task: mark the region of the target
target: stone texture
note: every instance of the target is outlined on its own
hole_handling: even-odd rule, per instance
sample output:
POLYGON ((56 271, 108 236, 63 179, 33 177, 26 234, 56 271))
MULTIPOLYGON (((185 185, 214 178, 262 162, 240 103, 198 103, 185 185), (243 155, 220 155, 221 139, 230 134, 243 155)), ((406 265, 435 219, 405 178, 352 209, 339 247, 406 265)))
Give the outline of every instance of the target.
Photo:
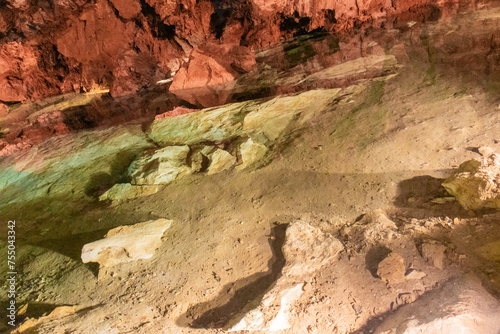
POLYGON ((179 177, 191 174, 192 170, 187 164, 187 156, 190 150, 189 146, 170 146, 157 150, 153 154, 148 153, 132 163, 129 169, 132 180, 131 183, 135 185, 152 185, 167 184, 173 181, 179 177))
POLYGON ((496 154, 491 154, 482 158, 481 161, 471 160, 465 162, 461 164, 456 172, 444 181, 442 185, 451 195, 455 196, 458 202, 467 210, 478 210, 484 208, 500 208, 499 184, 500 176, 500 155, 496 154))
POLYGON ((254 141, 250 138, 240 145, 239 152, 241 157, 242 163, 236 168, 239 170, 244 169, 263 159, 268 151, 268 148, 263 144, 254 141))
POLYGON ((141 11, 141 6, 139 1, 137 0, 110 0, 112 4, 118 11, 120 16, 125 19, 128 20, 132 19, 138 16, 138 15, 141 11))
POLYGON ((191 54, 189 63, 187 68, 182 68, 177 72, 169 89, 171 91, 217 85, 232 81, 236 79, 239 73, 244 73, 249 71, 256 66, 255 57, 249 49, 241 46, 229 45, 224 45, 208 43, 195 49, 191 54))
POLYGON ((380 209, 377 209, 364 215, 362 219, 351 226, 345 228, 344 232, 348 237, 351 242, 361 244, 367 243, 373 245, 391 240, 398 235, 397 228, 394 222, 387 217, 384 211, 380 209))
POLYGON ((125 183, 123 184, 116 184, 102 195, 99 198, 100 201, 110 200, 115 201, 125 200, 137 198, 147 196, 154 194, 159 191, 160 187, 158 186, 138 186, 125 183))
POLYGON ((216 151, 211 154, 210 159, 211 160, 210 165, 208 169, 208 175, 213 174, 221 172, 230 168, 235 164, 237 159, 227 151, 221 149, 217 149, 216 151))
POLYGON ((388 316, 376 330, 374 334, 396 334, 431 333, 444 333, 497 334, 500 330, 500 303, 483 288, 479 282, 471 278, 448 281, 443 288, 427 293, 412 304, 401 307, 394 313, 388 316))
POLYGON ((446 256, 445 255, 446 247, 442 245, 426 243, 421 245, 421 252, 424 259, 430 263, 435 267, 443 270, 446 256))
POLYGON ((291 224, 287 229, 285 243, 282 249, 286 262, 276 283, 264 296, 260 305, 246 314, 241 318, 237 317, 237 323, 229 322, 229 331, 251 330, 268 331, 277 331, 290 328, 289 321, 294 304, 300 297, 303 292, 303 282, 308 280, 313 274, 324 266, 335 262, 339 253, 344 248, 341 242, 329 234, 325 234, 318 228, 314 227, 307 223, 298 221, 291 224))
POLYGON ((101 267, 110 267, 120 263, 151 258, 154 254, 155 250, 161 245, 161 239, 164 233, 172 224, 172 220, 162 219, 158 219, 137 224, 130 226, 121 226, 108 231, 105 238, 85 245, 82 250, 81 258, 84 263, 93 262, 99 263, 101 267))
POLYGON ((381 279, 389 284, 393 284, 398 283, 404 281, 405 275, 406 270, 403 257, 396 253, 392 252, 383 260, 378 264, 377 274, 381 279))

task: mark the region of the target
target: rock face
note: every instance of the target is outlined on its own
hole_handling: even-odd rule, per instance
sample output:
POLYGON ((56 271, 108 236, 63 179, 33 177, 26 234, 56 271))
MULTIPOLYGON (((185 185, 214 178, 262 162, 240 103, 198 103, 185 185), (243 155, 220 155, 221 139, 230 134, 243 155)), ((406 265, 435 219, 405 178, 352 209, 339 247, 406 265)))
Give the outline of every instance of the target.
POLYGON ((130 0, 92 1, 76 0, 47 2, 42 5, 21 0, 5 2, 0 17, 0 102, 16 102, 80 90, 88 90, 96 86, 110 88, 113 96, 129 94, 159 79, 170 77, 173 72, 178 72, 172 90, 231 81, 239 73, 247 71, 254 65, 250 50, 274 45, 283 39, 319 28, 331 31, 341 31, 368 21, 381 20, 410 12, 418 12, 418 8, 433 4, 434 12, 441 13, 431 0, 393 1, 312 1, 254 0, 239 2, 224 0, 219 1, 205 0, 150 0, 146 1, 130 0), (185 64, 190 57, 191 64, 185 64))
POLYGON ((108 231, 105 238, 85 245, 82 250, 81 258, 84 263, 93 262, 99 263, 101 267, 109 267, 120 263, 151 258, 156 250, 161 244, 161 238, 166 230, 172 225, 172 220, 158 219, 159 220, 149 221, 130 226, 121 226, 108 231))
POLYGON ((404 334, 417 333, 460 333, 495 334, 500 331, 500 303, 483 288, 478 281, 470 279, 461 279, 448 282, 443 288, 425 295, 412 304, 399 309, 382 323, 374 333, 379 334, 391 334, 400 333, 404 334))
POLYGON ((154 194, 160 190, 159 186, 138 186, 126 183, 122 184, 116 184, 98 198, 101 201, 109 200, 114 201, 132 199, 140 197, 147 196, 154 194))
POLYGON ((173 81, 169 89, 171 91, 217 85, 235 80, 239 73, 249 72, 252 68, 256 66, 255 57, 252 51, 246 47, 229 45, 212 44, 210 43, 197 48, 191 53, 191 57, 187 68, 181 68, 175 76, 173 81))
POLYGON ((500 172, 500 155, 496 154, 491 154, 482 158, 481 161, 471 160, 465 162, 461 164, 456 172, 446 180, 442 185, 451 195, 455 196, 459 203, 467 210, 478 210, 484 208, 500 208, 500 190, 499 186, 500 172))
POLYGON ((289 321, 291 309, 295 301, 299 299, 303 292, 303 285, 313 273, 335 260, 344 247, 340 241, 305 222, 294 222, 287 228, 285 244, 282 249, 287 263, 282 270, 281 276, 273 287, 265 294, 259 307, 249 312, 235 324, 230 324, 229 331, 251 330, 270 331, 277 331, 286 329, 290 327, 289 321))

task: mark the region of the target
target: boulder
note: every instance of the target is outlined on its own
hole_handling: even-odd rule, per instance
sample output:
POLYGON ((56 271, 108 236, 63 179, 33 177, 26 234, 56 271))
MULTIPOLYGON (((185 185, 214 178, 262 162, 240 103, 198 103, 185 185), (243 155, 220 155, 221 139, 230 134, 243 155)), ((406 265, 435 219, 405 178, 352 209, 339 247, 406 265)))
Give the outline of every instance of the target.
POLYGON ((230 168, 235 164, 237 159, 227 151, 221 149, 217 149, 210 157, 211 162, 208 168, 208 175, 213 174, 221 172, 230 168))
POLYGON ((500 302, 488 293, 477 280, 470 278, 462 278, 449 281, 440 289, 434 290, 426 294, 413 303, 400 308, 394 313, 388 316, 376 330, 374 334, 386 334, 443 333, 496 334, 500 333, 500 302))
POLYGON ((477 210, 485 208, 491 208, 500 209, 500 190, 499 186, 500 174, 500 154, 490 154, 482 158, 481 161, 473 160, 466 161, 460 165, 457 171, 443 182, 442 186, 453 196, 454 196, 464 209, 469 210, 477 210))
POLYGON ((157 193, 160 189, 160 187, 155 185, 151 186, 143 185, 145 186, 139 186, 126 183, 122 184, 116 184, 111 188, 99 197, 100 201, 110 200, 115 201, 125 200, 137 198, 151 195, 157 193))
POLYGON ((93 262, 97 262, 102 267, 110 267, 121 263, 151 258, 154 254, 155 250, 161 245, 161 239, 164 233, 172 224, 172 220, 162 219, 157 219, 129 226, 121 226, 108 231, 105 238, 85 245, 82 250, 81 258, 84 263, 93 262))
POLYGON ((302 296, 304 282, 310 279, 313 274, 324 266, 337 260, 337 256, 344 248, 341 242, 329 234, 325 234, 318 228, 314 227, 307 223, 298 221, 291 224, 287 229, 285 243, 282 249, 286 262, 276 283, 264 296, 259 306, 247 313, 243 317, 239 316, 234 321, 229 323, 229 331, 252 330, 267 331, 278 331, 290 328, 289 320, 294 309, 294 303, 302 296))

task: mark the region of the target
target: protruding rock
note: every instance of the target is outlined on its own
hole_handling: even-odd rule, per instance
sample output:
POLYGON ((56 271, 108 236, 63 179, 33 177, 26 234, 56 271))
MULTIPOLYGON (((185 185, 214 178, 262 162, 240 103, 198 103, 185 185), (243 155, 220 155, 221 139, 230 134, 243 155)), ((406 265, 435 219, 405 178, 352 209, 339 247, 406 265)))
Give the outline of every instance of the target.
POLYGON ((159 191, 160 187, 155 185, 151 186, 144 185, 144 186, 131 185, 131 184, 126 183, 124 184, 116 184, 102 195, 99 198, 100 201, 109 200, 116 201, 132 199, 150 195, 154 194, 159 191))
POLYGON ((221 172, 230 168, 236 163, 236 158, 227 151, 221 149, 217 149, 211 156, 211 161, 210 165, 208 169, 208 174, 213 174, 221 172))
POLYGON ((443 269, 444 267, 445 255, 446 247, 442 245, 427 243, 423 243, 421 249, 422 257, 431 264, 435 267, 439 269, 443 269))
POLYGON ((127 20, 132 19, 138 15, 141 11, 141 5, 139 1, 137 0, 110 0, 112 4, 118 11, 119 15, 123 18, 127 20))
POLYGON ((2 103, 0 103, 0 117, 5 116, 8 114, 9 108, 8 106, 2 103))
POLYGON ((150 185, 167 184, 182 176, 191 174, 192 170, 187 164, 187 156, 190 150, 189 146, 169 146, 158 150, 151 155, 147 155, 134 162, 130 167, 131 170, 132 184, 139 185, 150 185))
POLYGON ((268 148, 263 144, 253 141, 251 137, 247 141, 240 145, 240 153, 242 161, 242 164, 237 167, 237 169, 244 169, 263 159, 267 152, 268 152, 268 148))
POLYGON ((108 231, 105 238, 85 245, 82 250, 81 258, 84 263, 93 262, 99 263, 101 267, 109 267, 120 263, 151 258, 156 250, 161 244, 161 238, 166 230, 171 226, 172 221, 165 219, 159 219, 128 226, 121 226, 108 231))
POLYGON ((325 265, 335 261, 339 252, 343 250, 343 246, 340 241, 305 222, 295 222, 290 225, 286 232, 286 240, 282 249, 287 263, 282 270, 281 276, 273 287, 265 294, 259 307, 249 312, 235 324, 230 324, 230 331, 248 330, 277 331, 290 328, 289 320, 295 303, 300 297, 303 292, 303 282, 307 280, 317 271, 325 265))
POLYGON ((442 185, 451 195, 455 196, 460 204, 467 210, 476 210, 484 208, 500 208, 500 189, 499 185, 500 173, 500 155, 496 154, 493 154, 483 157, 481 161, 471 160, 462 163, 456 172, 446 180, 442 185))
POLYGON ((377 274, 381 279, 389 284, 399 283, 404 281, 405 272, 406 270, 403 257, 396 253, 392 252, 383 260, 379 264, 377 270, 377 274))
POLYGON ((191 54, 190 61, 187 68, 181 68, 174 77, 174 79, 169 89, 171 91, 210 86, 221 84, 235 80, 239 73, 249 72, 256 64, 255 57, 252 51, 245 47, 233 45, 222 45, 209 43, 195 49, 191 54))
POLYGON ((388 334, 399 333, 403 334, 420 333, 465 333, 498 334, 500 330, 500 303, 483 288, 479 282, 471 279, 461 279, 448 282, 444 287, 426 294, 413 303, 402 307, 388 317, 376 330, 374 334, 388 334))

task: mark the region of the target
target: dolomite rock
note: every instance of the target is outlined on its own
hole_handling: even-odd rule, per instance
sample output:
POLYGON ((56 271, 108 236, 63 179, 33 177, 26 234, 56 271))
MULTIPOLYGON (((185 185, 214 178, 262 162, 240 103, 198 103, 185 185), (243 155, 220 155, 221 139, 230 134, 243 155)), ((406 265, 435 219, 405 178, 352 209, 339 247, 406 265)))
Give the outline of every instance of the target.
POLYGON ((138 186, 126 183, 124 184, 116 184, 102 195, 99 198, 100 201, 110 200, 115 201, 125 200, 132 199, 140 197, 147 196, 154 194, 159 191, 160 187, 155 185, 156 186, 138 186))
POLYGON ((441 288, 426 294, 413 303, 402 307, 388 317, 376 330, 374 334, 397 334, 433 333, 452 334, 458 333, 479 334, 498 334, 500 330, 500 303, 484 289, 478 281, 470 278, 463 278, 450 281, 441 288))
POLYGON ((156 151, 151 155, 147 155, 134 162, 130 167, 130 172, 132 179, 132 184, 137 185, 150 185, 167 184, 173 181, 179 177, 191 174, 192 170, 187 164, 187 156, 190 150, 189 146, 169 146, 156 151))
POLYGON ((471 160, 462 163, 454 174, 444 181, 442 185, 449 193, 455 197, 462 207, 468 210, 478 210, 484 208, 491 208, 500 209, 500 191, 499 187, 500 173, 500 154, 491 154, 482 158, 481 161, 471 160))
POLYGON ((236 157, 235 157, 226 151, 221 149, 217 149, 211 156, 211 161, 210 165, 208 169, 208 175, 213 174, 221 172, 230 168, 236 163, 236 157))
POLYGON ((105 238, 85 245, 82 250, 81 258, 84 263, 93 262, 99 263, 101 267, 110 267, 120 263, 133 261, 143 259, 148 259, 152 257, 155 251, 161 244, 161 238, 166 230, 171 226, 172 221, 165 219, 157 219, 129 226, 121 226, 108 231, 105 238))
POLYGON ((238 170, 244 169, 263 159, 267 152, 268 152, 268 148, 263 144, 253 141, 251 137, 247 141, 240 145, 240 150, 239 150, 242 160, 242 164, 237 167, 238 170))
POLYGON ((252 331, 278 331, 290 328, 290 319, 294 304, 302 295, 304 282, 308 280, 314 272, 318 271, 325 265, 335 261, 339 252, 343 250, 343 246, 340 241, 305 222, 295 222, 288 227, 286 233, 286 241, 282 248, 286 263, 276 283, 264 296, 259 306, 246 314, 235 324, 230 322, 229 331, 247 330, 252 331))

